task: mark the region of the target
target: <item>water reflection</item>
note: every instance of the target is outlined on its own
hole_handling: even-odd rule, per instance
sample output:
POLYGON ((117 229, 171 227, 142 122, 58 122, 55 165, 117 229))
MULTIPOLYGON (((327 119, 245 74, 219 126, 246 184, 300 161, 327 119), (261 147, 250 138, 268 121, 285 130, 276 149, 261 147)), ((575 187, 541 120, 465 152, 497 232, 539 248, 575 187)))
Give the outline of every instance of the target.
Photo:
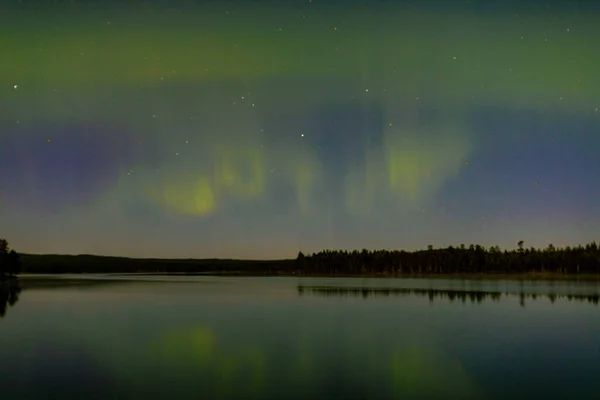
MULTIPOLYGON (((330 333, 336 330, 333 325, 326 323, 310 329, 302 329, 292 336, 274 337, 270 329, 265 327, 266 335, 258 335, 252 330, 238 326, 239 332, 231 338, 226 337, 232 332, 220 332, 207 325, 170 329, 150 342, 141 353, 147 358, 143 363, 151 366, 155 373, 169 375, 173 384, 181 388, 188 382, 194 382, 202 388, 199 394, 217 399, 244 398, 278 399, 282 390, 288 399, 325 398, 420 398, 481 398, 481 390, 457 358, 452 358, 432 342, 400 335, 390 336, 392 330, 376 331, 370 328, 354 327, 332 342, 330 333), (398 337, 404 338, 408 343, 397 343, 398 337)), ((135 392, 141 397, 147 392, 135 392)))
POLYGON ((595 398, 600 388, 598 363, 600 326, 597 322, 599 309, 582 302, 597 304, 600 286, 577 283, 465 282, 445 280, 392 280, 257 278, 183 278, 93 276, 78 280, 75 275, 56 278, 22 277, 20 282, 2 282, 3 298, 8 307, 17 300, 20 287, 28 293, 25 302, 0 324, 0 385, 3 399, 42 398, 77 399, 87 392, 98 398, 118 398, 303 399, 434 399, 595 398), (564 307, 537 307, 532 302, 525 310, 514 306, 521 296, 522 301, 565 299, 564 307), (380 296, 407 296, 403 301, 375 301, 380 296), (444 307, 429 307, 427 299, 451 303, 444 307), (326 296, 352 296, 353 301, 334 301, 326 296), (512 299, 507 307, 494 303, 507 298, 512 299), (462 302, 485 303, 463 308, 462 302), (567 306, 566 299, 577 301, 567 306), (562 376, 549 381, 547 376, 562 376), (16 367, 10 360, 20 360, 16 367))
POLYGON ((552 293, 542 294, 519 292, 499 292, 477 291, 455 290, 431 289, 405 288, 371 288, 349 287, 321 286, 311 286, 299 285, 297 289, 300 296, 307 294, 311 295, 326 296, 352 296, 357 297, 361 296, 365 299, 372 297, 411 296, 419 296, 428 297, 432 303, 436 299, 448 299, 450 302, 459 301, 466 303, 468 299, 471 303, 481 303, 488 300, 498 302, 504 297, 519 296, 521 306, 525 306, 525 300, 536 300, 539 298, 544 298, 548 299, 553 303, 558 299, 566 299, 569 301, 573 301, 587 302, 591 304, 598 305, 600 294, 568 294, 568 295, 552 293))
POLYGON ((14 306, 18 302, 21 291, 21 287, 20 283, 18 279, 11 278, 4 280, 0 280, 0 318, 3 318, 6 314, 8 308, 14 306))
POLYGON ((202 381, 205 391, 210 393, 214 398, 229 398, 233 395, 255 396, 263 394, 267 380, 265 368, 267 364, 266 351, 259 346, 239 343, 224 345, 214 330, 207 326, 200 325, 188 328, 169 329, 156 340, 151 342, 146 353, 156 364, 156 368, 165 368, 165 373, 176 373, 179 377, 188 380, 202 381))

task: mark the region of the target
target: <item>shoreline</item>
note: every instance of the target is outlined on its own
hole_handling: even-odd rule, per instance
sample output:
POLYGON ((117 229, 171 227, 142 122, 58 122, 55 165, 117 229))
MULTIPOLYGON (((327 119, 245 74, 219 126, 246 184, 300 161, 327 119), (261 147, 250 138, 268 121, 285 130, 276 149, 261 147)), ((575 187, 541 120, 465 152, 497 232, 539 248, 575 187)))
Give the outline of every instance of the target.
POLYGON ((335 274, 307 274, 283 271, 243 271, 212 271, 190 272, 171 272, 167 271, 145 272, 59 272, 49 273, 33 272, 20 274, 18 278, 24 278, 74 276, 87 276, 92 275, 109 277, 113 276, 118 277, 171 276, 188 277, 258 277, 286 277, 309 278, 346 278, 379 279, 439 279, 462 280, 505 280, 528 281, 584 281, 589 282, 596 281, 600 282, 600 274, 574 274, 542 273, 538 272, 509 274, 503 273, 485 273, 481 274, 459 273, 435 274, 431 273, 411 274, 347 274, 343 273, 335 274))
POLYGON ((600 282, 600 251, 595 244, 562 253, 557 251, 547 252, 484 252, 480 249, 450 249, 430 250, 412 253, 404 252, 327 252, 306 256, 299 252, 298 259, 266 260, 202 259, 142 259, 85 255, 21 255, 21 275, 35 274, 55 276, 88 274, 122 276, 217 276, 248 277, 363 278, 480 280, 583 281, 600 282))

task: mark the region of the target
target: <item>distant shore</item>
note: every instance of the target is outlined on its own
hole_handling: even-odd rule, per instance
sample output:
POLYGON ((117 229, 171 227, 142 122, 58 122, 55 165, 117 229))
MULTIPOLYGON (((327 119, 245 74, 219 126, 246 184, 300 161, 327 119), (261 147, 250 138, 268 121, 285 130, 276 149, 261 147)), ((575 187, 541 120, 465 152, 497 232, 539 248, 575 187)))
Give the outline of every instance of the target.
POLYGON ((364 277, 489 279, 570 280, 600 280, 600 247, 596 242, 570 247, 558 248, 550 244, 546 249, 525 248, 523 241, 519 241, 517 249, 503 250, 496 246, 486 248, 479 245, 461 245, 457 247, 435 248, 431 245, 425 250, 408 251, 402 250, 328 250, 306 255, 300 251, 295 259, 270 260, 196 259, 143 259, 86 255, 21 255, 20 272, 26 274, 122 274, 127 273, 148 274, 208 275, 231 276, 293 276, 316 277, 364 277))
POLYGON ((238 277, 265 276, 296 277, 342 277, 387 278, 470 279, 553 280, 573 280, 600 281, 600 274, 590 273, 565 273, 532 271, 508 273, 490 272, 479 273, 457 272, 386 273, 370 272, 355 273, 340 271, 323 273, 302 270, 295 259, 256 261, 258 260, 194 259, 140 259, 84 255, 80 256, 62 255, 22 255, 22 276, 41 274, 59 275, 66 274, 108 274, 131 275, 165 275, 188 276, 234 276, 238 277))
POLYGON ((510 274, 502 273, 447 273, 443 274, 435 273, 405 274, 367 274, 369 273, 355 274, 340 273, 334 274, 299 273, 279 272, 257 272, 251 273, 244 271, 208 271, 210 272, 188 273, 175 273, 169 272, 147 273, 131 273, 128 275, 140 275, 197 276, 226 276, 249 277, 269 276, 319 278, 335 277, 340 278, 381 278, 404 279, 446 279, 487 280, 491 279, 496 280, 569 280, 594 281, 600 281, 600 274, 575 274, 541 273, 536 272, 526 273, 514 273, 510 274))
POLYGON ((218 259, 149 259, 84 255, 39 255, 23 254, 20 256, 21 262, 21 274, 76 274, 85 273, 89 274, 98 273, 124 273, 163 274, 167 273, 178 274, 216 274, 223 273, 276 274, 283 273, 294 274, 296 265, 296 261, 292 259, 286 260, 240 260, 218 259))

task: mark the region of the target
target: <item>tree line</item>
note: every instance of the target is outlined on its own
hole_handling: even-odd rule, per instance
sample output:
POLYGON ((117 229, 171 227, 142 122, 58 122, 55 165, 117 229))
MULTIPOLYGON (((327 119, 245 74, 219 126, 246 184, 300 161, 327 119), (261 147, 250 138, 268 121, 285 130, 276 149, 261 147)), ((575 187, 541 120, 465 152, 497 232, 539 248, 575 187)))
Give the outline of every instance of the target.
POLYGON ((84 256, 23 255, 23 266, 19 254, 10 248, 6 240, 0 238, 0 279, 18 274, 22 271, 29 273, 98 273, 102 272, 179 273, 279 275, 381 275, 386 276, 452 274, 516 274, 520 273, 585 274, 600 275, 600 249, 596 242, 572 247, 557 248, 551 244, 546 249, 526 248, 523 241, 519 241, 515 250, 501 250, 497 245, 488 248, 478 245, 438 248, 430 246, 425 250, 411 251, 391 250, 328 250, 306 255, 300 252, 296 259, 260 261, 248 260, 220 260, 216 259, 196 260, 133 259, 112 257, 84 256))
POLYGON ((582 246, 558 248, 550 244, 546 249, 525 248, 523 241, 519 241, 515 250, 501 250, 497 245, 486 249, 479 245, 439 248, 428 246, 427 250, 413 251, 364 250, 346 251, 326 250, 305 256, 301 251, 296 260, 296 270, 305 274, 329 275, 344 274, 379 274, 383 275, 422 274, 482 274, 547 273, 570 274, 600 274, 600 247, 594 242, 582 246))

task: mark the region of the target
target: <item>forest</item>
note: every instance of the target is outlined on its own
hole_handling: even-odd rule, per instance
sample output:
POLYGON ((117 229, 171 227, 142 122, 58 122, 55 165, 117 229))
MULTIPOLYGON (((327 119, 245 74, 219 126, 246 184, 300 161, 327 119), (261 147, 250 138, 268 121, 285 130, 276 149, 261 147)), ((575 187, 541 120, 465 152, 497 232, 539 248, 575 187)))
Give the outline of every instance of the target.
POLYGON ((505 274, 528 273, 581 274, 600 274, 600 249, 596 242, 582 246, 558 248, 550 244, 546 249, 525 248, 523 241, 519 241, 515 250, 501 250, 497 245, 487 249, 478 245, 441 248, 437 249, 430 246, 425 250, 411 252, 394 250, 360 251, 341 251, 327 250, 308 255, 299 252, 296 262, 298 270, 305 274, 333 275, 342 274, 388 275, 443 274, 505 274))

